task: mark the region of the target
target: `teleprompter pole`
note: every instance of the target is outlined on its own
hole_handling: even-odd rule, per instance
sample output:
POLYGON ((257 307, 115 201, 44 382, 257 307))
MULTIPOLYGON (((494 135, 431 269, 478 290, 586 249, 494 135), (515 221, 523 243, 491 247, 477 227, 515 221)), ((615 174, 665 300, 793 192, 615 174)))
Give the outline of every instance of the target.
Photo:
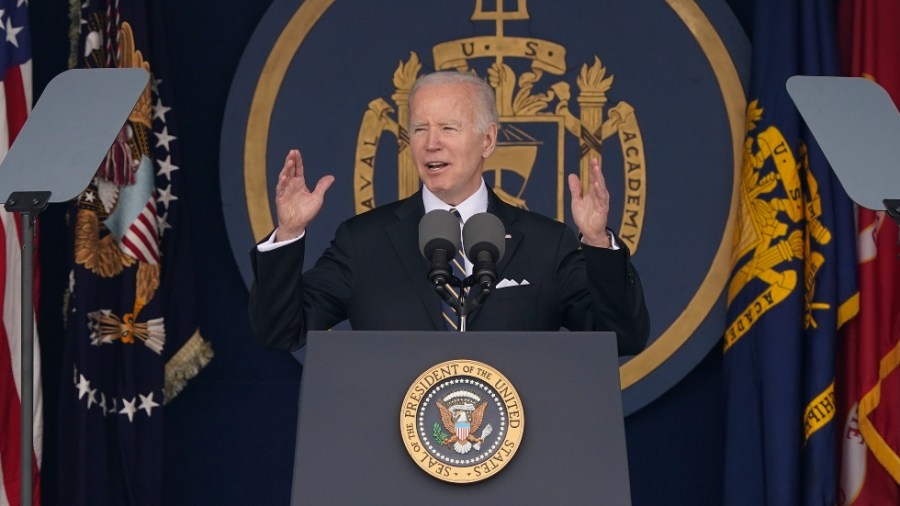
POLYGON ((21 261, 21 347, 20 389, 21 408, 20 471, 20 502, 22 506, 31 506, 33 501, 32 492, 33 485, 32 466, 33 431, 34 349, 34 234, 35 230, 34 226, 37 215, 47 207, 52 192, 46 191, 12 192, 3 207, 9 212, 19 212, 22 234, 21 261))

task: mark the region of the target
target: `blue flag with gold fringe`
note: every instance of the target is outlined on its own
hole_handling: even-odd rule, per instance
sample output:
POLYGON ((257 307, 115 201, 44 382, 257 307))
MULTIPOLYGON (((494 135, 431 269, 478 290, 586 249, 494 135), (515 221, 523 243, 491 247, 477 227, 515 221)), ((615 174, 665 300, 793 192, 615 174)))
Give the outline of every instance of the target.
POLYGON ((75 199, 68 219, 72 228, 73 258, 66 313, 66 332, 59 416, 59 504, 84 505, 162 504, 163 465, 163 407, 212 358, 212 349, 197 331, 190 238, 187 228, 187 203, 178 153, 178 137, 171 96, 172 75, 168 74, 161 6, 154 2, 93 0, 73 3, 73 58, 69 66, 85 68, 136 67, 149 71, 152 78, 87 189, 75 199))
POLYGON ((728 290, 728 326, 724 339, 724 368, 726 395, 725 505, 797 504, 834 504, 837 490, 834 382, 834 354, 838 329, 857 312, 855 241, 852 205, 788 96, 784 85, 791 75, 836 75, 835 3, 828 0, 759 0, 755 3, 752 65, 737 226, 732 257, 732 275, 728 290))

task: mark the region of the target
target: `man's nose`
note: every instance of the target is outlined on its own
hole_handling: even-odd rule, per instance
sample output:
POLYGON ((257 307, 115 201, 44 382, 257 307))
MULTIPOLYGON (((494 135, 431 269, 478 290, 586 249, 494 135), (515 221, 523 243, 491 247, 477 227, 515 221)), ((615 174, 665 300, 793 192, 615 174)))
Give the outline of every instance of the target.
POLYGON ((426 136, 426 149, 431 150, 439 150, 441 146, 440 134, 439 130, 435 129, 428 129, 426 136))

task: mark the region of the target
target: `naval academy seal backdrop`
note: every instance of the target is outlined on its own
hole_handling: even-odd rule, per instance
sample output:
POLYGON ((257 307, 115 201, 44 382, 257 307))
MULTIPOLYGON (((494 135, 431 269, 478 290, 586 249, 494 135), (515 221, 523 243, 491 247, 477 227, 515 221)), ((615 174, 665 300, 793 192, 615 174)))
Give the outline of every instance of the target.
POLYGON ((623 360, 620 373, 626 414, 647 404, 685 375, 721 336, 724 319, 720 295, 727 279, 732 237, 735 171, 740 165, 745 103, 739 63, 747 48, 724 5, 690 0, 545 2, 531 0, 430 2, 329 0, 277 0, 263 18, 247 48, 232 86, 224 121, 220 160, 223 200, 230 241, 246 283, 251 282, 246 248, 273 229, 272 191, 287 150, 300 147, 309 179, 332 173, 338 179, 326 197, 325 210, 309 230, 307 264, 314 262, 342 219, 414 193, 420 186, 407 144, 408 92, 417 76, 437 70, 473 71, 495 87, 501 124, 497 151, 486 161, 485 178, 505 201, 570 223, 565 174, 575 172, 585 175, 590 157, 599 156, 612 198, 611 225, 631 250, 645 286, 651 321, 651 342, 643 353, 623 360))

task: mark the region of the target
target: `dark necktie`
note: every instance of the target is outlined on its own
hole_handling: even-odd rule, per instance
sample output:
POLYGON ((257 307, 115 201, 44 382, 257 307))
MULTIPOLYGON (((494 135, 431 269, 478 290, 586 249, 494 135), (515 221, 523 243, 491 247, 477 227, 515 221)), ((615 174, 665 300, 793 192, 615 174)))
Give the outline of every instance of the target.
MULTIPOLYGON (((462 250, 458 251, 457 254, 450 263, 453 274, 457 279, 462 280, 466 279, 465 268, 465 262, 462 250)), ((443 314, 447 330, 458 330, 458 318, 456 313, 452 307, 445 302, 442 302, 443 314)), ((448 286, 449 290, 452 295, 454 300, 460 301, 460 291, 462 291, 463 300, 469 289, 464 289, 459 286, 448 286)), ((451 208, 450 211, 460 222, 462 227, 462 219, 460 214, 455 208, 451 208)))

